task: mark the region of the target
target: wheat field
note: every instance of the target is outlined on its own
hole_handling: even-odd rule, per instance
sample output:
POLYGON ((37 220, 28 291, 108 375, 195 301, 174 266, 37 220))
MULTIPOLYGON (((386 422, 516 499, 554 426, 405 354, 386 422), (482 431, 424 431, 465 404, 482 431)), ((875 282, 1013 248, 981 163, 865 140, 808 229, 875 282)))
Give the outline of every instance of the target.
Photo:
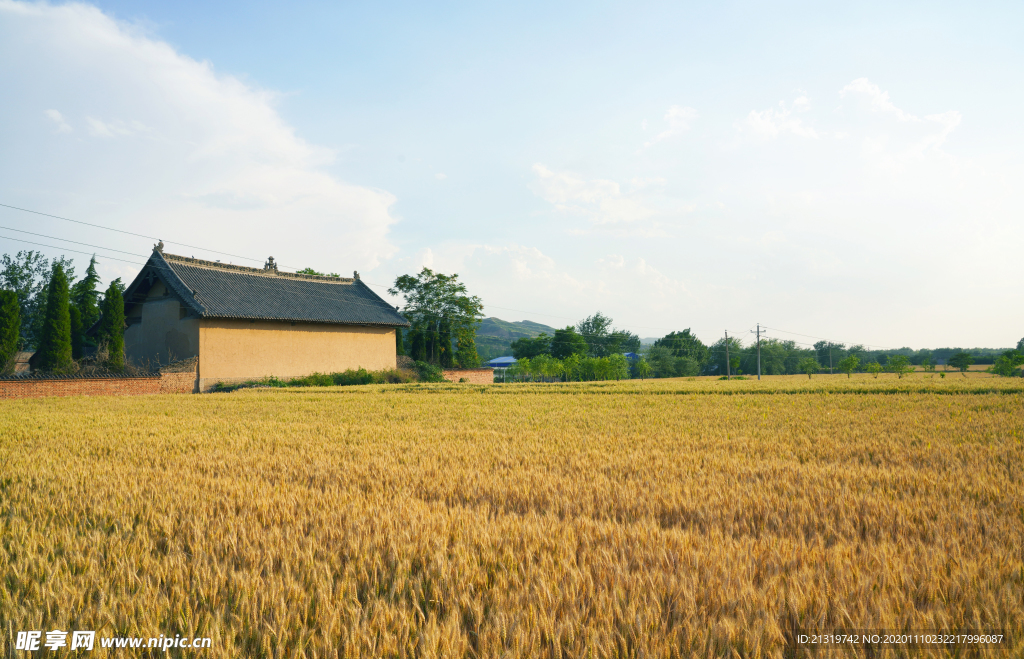
MULTIPOLYGON (((324 389, 250 390, 228 394, 19 400, 0 403, 0 624, 6 644, 19 629, 88 629, 111 635, 212 636, 210 650, 117 656, 285 657, 778 657, 811 655, 786 643, 796 629, 1003 630, 1009 650, 984 656, 1024 656, 1024 389, 1010 380, 916 376, 902 379, 795 376, 758 381, 659 381, 562 385, 393 385, 324 389)), ((928 650, 912 656, 973 656, 928 650)), ((115 656, 99 648, 81 656, 115 656)), ((874 656, 909 656, 892 650, 874 656)))

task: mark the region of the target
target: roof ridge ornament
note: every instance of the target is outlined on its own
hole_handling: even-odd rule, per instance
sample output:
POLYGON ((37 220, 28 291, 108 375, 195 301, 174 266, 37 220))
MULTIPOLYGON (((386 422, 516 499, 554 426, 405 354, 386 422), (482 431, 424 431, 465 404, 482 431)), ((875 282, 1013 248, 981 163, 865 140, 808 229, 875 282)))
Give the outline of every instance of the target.
POLYGON ((278 267, 272 256, 270 256, 264 266, 264 270, 276 272, 278 271, 278 267))
POLYGON ((360 278, 358 271, 354 271, 354 279, 359 280, 360 278))
POLYGON ((155 245, 154 246, 154 251, 158 252, 162 254, 163 254, 164 248, 164 244, 162 240, 158 240, 160 241, 155 245))

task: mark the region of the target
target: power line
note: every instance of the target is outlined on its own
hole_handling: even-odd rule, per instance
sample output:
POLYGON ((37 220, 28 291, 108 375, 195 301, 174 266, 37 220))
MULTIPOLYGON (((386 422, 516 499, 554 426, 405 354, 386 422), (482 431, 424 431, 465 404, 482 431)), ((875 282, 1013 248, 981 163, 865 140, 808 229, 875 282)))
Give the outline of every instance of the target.
MULTIPOLYGON (((155 237, 64 217, 7 204, 0 203, 2 207, 114 232, 145 239, 162 241, 155 237)), ((0 226, 0 228, 45 238, 143 258, 144 256, 113 248, 99 246, 8 227, 0 226)), ((168 243, 212 253, 257 262, 262 260, 169 240, 168 243)), ((50 245, 27 240, 0 236, 0 238, 60 250, 83 254, 90 254, 80 250, 50 245)), ((484 304, 487 308, 507 310, 533 315, 560 318, 573 320, 569 317, 484 304)), ((764 328, 784 333, 829 341, 824 337, 802 334, 774 328, 764 328)), ((673 328, 632 325, 628 325, 633 328, 663 331, 677 331, 673 328)), ((103 255, 103 257, 126 263, 145 266, 146 264, 119 258, 113 256, 103 255)), ((363 281, 367 285, 386 289, 391 288, 384 285, 363 281)), ((362 304, 366 306, 377 306, 346 300, 347 304, 362 304)), ((898 348, 875 346, 883 350, 895 350, 898 348)), ((315 294, 313 295, 322 299, 332 299, 315 294)), ((284 265, 283 267, 299 270, 293 266, 284 265)), ((343 301, 339 298, 332 298, 336 301, 343 301)))
MULTIPOLYGON (((61 220, 141 238, 152 240, 161 241, 160 238, 155 237, 82 221, 6 204, 0 203, 0 207, 4 207, 20 211, 61 220)), ((196 246, 169 240, 165 240, 167 244, 172 244, 222 255, 230 256, 259 263, 264 260, 219 251, 200 246, 196 246)), ((484 305, 489 308, 506 310, 538 316, 554 317, 572 320, 572 318, 558 315, 508 308, 495 305, 484 305)), ((677 331, 672 328, 632 325, 628 327, 666 331, 677 331)), ((46 238, 79 244, 86 244, 70 240, 37 234, 46 238)), ((365 284, 385 289, 391 288, 385 285, 364 281, 365 284)), ((97 247, 101 249, 140 256, 132 253, 110 248, 97 247)), ((297 270, 301 269, 294 266, 282 264, 286 268, 297 270)), ((26 233, 32 233, 16 229, 9 229, 26 233)))
MULTIPOLYGON (((89 255, 94 253, 62 247, 44 244, 32 241, 4 236, 0 236, 0 239, 5 239, 55 249, 62 251, 72 252, 89 255)), ((104 255, 104 258, 108 258, 136 265, 144 265, 137 262, 104 255)))
MULTIPOLYGON (((20 211, 34 214, 101 229, 141 238, 145 238, 151 240, 161 241, 163 239, 114 228, 64 217, 33 210, 0 203, 0 206, 20 211)), ((205 251, 213 253, 256 262, 260 262, 263 260, 219 251, 206 248, 168 240, 168 243, 205 251)), ((285 267, 291 268, 294 266, 286 266, 285 267)))
MULTIPOLYGON (((69 243, 93 247, 99 249, 121 253, 142 258, 146 258, 145 256, 121 250, 89 244, 71 240, 23 230, 4 226, 0 226, 0 229, 18 232, 26 234, 69 243)), ((53 247, 57 250, 62 248, 53 247)), ((9 239, 13 241, 18 239, 9 239)))

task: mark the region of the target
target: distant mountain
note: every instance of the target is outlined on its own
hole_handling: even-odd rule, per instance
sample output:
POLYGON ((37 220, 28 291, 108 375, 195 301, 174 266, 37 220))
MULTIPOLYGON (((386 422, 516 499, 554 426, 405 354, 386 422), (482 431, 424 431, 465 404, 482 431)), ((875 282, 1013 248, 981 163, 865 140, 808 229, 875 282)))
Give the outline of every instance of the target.
POLYGON ((477 330, 476 335, 476 344, 479 355, 484 362, 497 357, 512 355, 511 342, 519 338, 533 338, 545 332, 550 336, 554 334, 555 328, 528 320, 511 322, 492 317, 483 320, 477 330))
POLYGON ((477 336, 490 336, 510 339, 521 338, 533 338, 542 333, 546 333, 550 336, 554 334, 555 328, 528 320, 511 322, 492 317, 483 320, 477 330, 477 336))

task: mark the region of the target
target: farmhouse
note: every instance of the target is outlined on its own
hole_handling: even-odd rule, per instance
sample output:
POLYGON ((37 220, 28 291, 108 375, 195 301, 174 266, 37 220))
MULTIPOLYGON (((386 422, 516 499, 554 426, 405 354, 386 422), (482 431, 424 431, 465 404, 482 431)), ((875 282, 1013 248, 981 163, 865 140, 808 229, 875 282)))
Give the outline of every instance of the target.
POLYGON ((185 358, 198 357, 197 391, 206 391, 219 382, 230 383, 272 376, 287 378, 318 372, 334 372, 363 367, 369 370, 396 368, 396 328, 410 325, 396 310, 361 281, 357 272, 352 279, 279 272, 272 256, 262 269, 232 265, 163 253, 162 241, 125 293, 125 355, 134 364, 154 366, 185 358))

